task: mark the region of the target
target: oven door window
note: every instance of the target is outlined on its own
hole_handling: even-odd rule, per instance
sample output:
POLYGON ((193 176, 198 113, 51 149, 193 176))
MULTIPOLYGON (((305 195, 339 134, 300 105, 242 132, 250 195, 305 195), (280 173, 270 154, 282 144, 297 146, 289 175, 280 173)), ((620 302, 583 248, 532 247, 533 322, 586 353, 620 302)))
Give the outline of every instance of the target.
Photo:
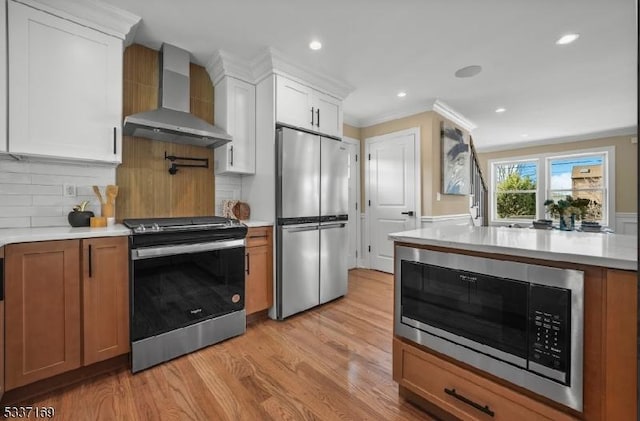
POLYGON ((132 261, 133 304, 132 327, 131 337, 133 341, 153 336, 199 322, 203 320, 244 309, 245 261, 244 246, 228 249, 150 258, 132 261))
POLYGON ((409 261, 402 261, 401 274, 401 306, 402 316, 447 332, 522 358, 527 358, 528 289, 528 283, 409 261))

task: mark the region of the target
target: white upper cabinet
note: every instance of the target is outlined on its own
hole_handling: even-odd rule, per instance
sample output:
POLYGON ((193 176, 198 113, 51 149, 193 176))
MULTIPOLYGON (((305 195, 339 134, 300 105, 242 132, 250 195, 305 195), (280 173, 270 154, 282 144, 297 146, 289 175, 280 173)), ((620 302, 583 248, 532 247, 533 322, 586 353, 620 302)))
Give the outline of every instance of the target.
POLYGON ((278 75, 276 83, 276 118, 278 122, 322 133, 328 135, 338 137, 342 137, 342 104, 339 99, 282 76, 278 75))
POLYGON ((215 124, 226 130, 233 137, 233 141, 215 149, 215 170, 217 174, 231 173, 240 174, 255 174, 256 126, 256 90, 254 85, 232 77, 223 77, 215 87, 215 101, 214 114, 215 124))
POLYGON ((121 162, 122 92, 122 40, 90 28, 16 2, 9 1, 8 15, 9 125, 8 149, 10 153, 117 163, 121 162))
POLYGON ((338 99, 332 96, 316 91, 314 91, 314 101, 316 116, 315 122, 317 131, 331 136, 342 137, 343 127, 343 121, 342 102, 338 99))
POLYGON ((7 148, 7 115, 6 111, 7 103, 7 96, 6 51, 6 1, 0 0, 0 152, 6 152, 7 148))

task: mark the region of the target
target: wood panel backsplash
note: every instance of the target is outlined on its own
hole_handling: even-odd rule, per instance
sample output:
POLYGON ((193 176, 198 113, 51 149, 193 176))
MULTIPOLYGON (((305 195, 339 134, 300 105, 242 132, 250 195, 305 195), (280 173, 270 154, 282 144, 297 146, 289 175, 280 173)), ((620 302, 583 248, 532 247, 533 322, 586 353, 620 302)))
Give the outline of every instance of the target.
MULTIPOLYGON (((173 216, 203 216, 214 215, 214 196, 215 192, 213 150, 208 148, 157 141, 143 138, 123 136, 122 164, 116 169, 116 181, 119 187, 119 193, 116 205, 116 218, 120 221, 125 218, 162 217, 173 216), (175 176, 168 173, 170 162, 164 159, 165 150, 168 155, 209 159, 209 168, 181 168, 175 176)), ((123 95, 123 116, 158 108, 158 92, 159 68, 158 51, 135 44, 126 49, 124 54, 123 95)), ((191 113, 213 124, 214 89, 207 72, 203 67, 191 63, 190 70, 190 95, 191 113)))

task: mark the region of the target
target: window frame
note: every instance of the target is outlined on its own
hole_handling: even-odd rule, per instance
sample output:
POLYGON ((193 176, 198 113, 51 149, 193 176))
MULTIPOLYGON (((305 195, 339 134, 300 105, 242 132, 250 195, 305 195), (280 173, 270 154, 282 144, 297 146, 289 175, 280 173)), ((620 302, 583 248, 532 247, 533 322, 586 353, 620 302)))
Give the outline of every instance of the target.
POLYGON ((539 210, 538 201, 540 190, 540 164, 537 158, 532 159, 525 157, 520 158, 515 158, 499 160, 490 160, 489 163, 490 163, 489 167, 491 172, 490 179, 489 193, 491 202, 490 211, 490 219, 492 225, 506 225, 514 223, 530 221, 528 219, 518 218, 508 219, 510 218, 498 219, 497 210, 497 195, 496 182, 497 184, 496 170, 497 166, 503 165, 523 163, 534 163, 536 168, 536 188, 535 192, 536 196, 536 214, 534 219, 537 219, 539 210))
POLYGON ((606 205, 605 214, 602 223, 603 227, 615 229, 616 225, 615 200, 616 191, 615 172, 615 146, 609 146, 584 149, 523 155, 506 158, 489 159, 487 166, 490 170, 489 196, 490 200, 490 225, 502 226, 516 223, 529 222, 534 220, 520 219, 497 219, 496 187, 495 166, 513 163, 535 161, 537 174, 536 209, 536 219, 541 219, 546 213, 544 202, 550 193, 551 168, 550 164, 551 160, 570 158, 577 158, 598 155, 603 156, 603 187, 606 205))

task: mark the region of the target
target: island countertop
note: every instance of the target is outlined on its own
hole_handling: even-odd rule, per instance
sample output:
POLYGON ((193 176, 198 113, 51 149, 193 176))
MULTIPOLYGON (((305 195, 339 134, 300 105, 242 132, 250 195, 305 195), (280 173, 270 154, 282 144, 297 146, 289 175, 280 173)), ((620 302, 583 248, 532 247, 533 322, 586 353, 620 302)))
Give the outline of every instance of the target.
POLYGON ((582 264, 627 270, 637 271, 637 236, 585 232, 499 227, 481 227, 452 225, 419 229, 388 234, 390 239, 399 242, 421 245, 429 245, 464 250, 508 255, 582 264))

